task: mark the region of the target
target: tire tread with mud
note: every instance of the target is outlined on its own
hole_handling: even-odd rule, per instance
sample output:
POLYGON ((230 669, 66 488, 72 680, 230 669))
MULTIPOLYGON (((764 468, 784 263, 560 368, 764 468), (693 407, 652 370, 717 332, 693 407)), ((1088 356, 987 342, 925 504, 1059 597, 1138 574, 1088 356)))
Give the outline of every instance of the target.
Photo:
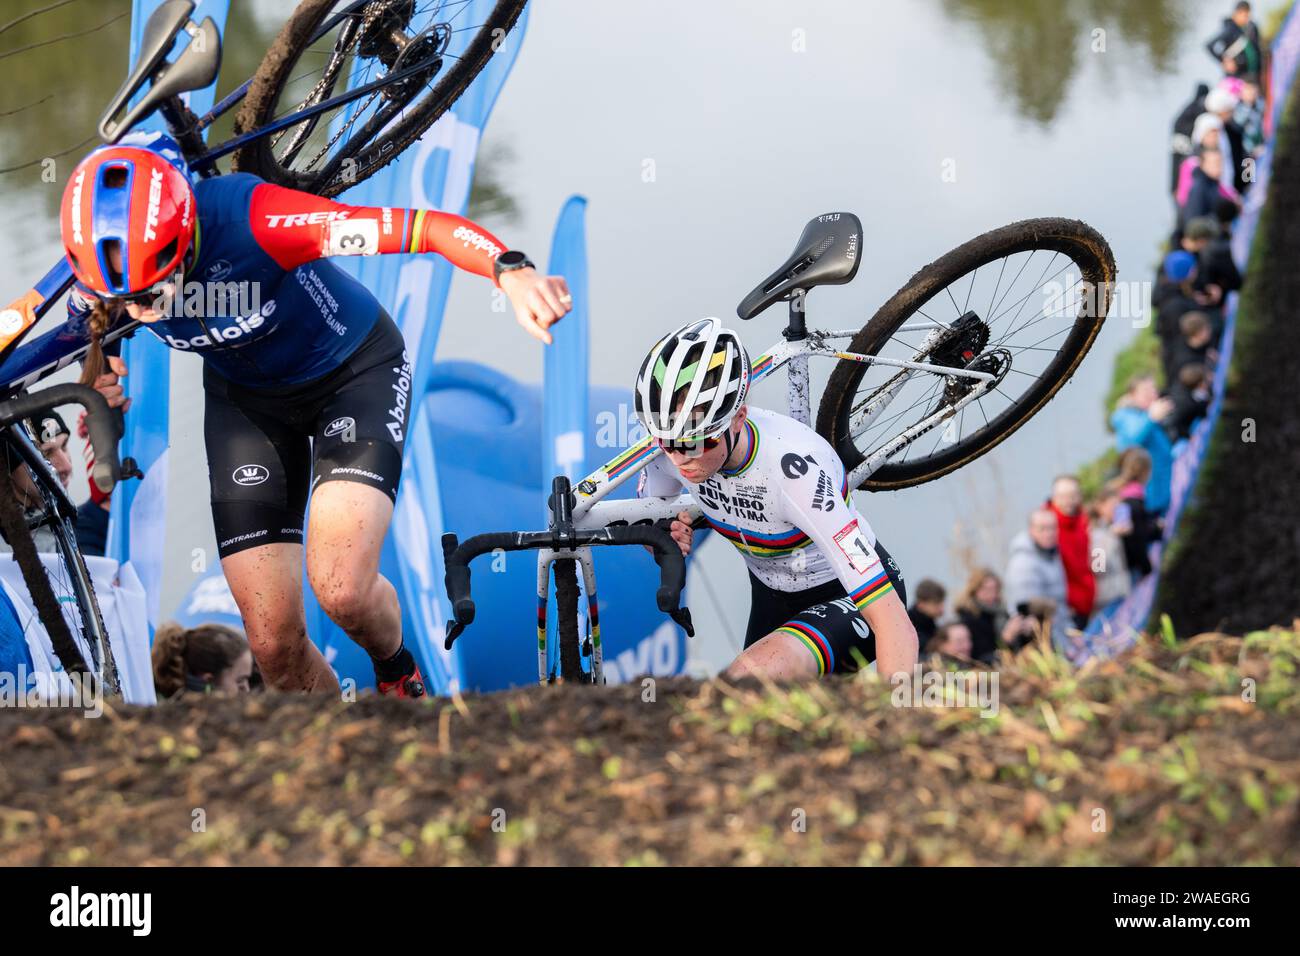
MULTIPOLYGON (((274 184, 331 197, 357 184, 390 163, 422 135, 455 102, 494 54, 497 31, 510 32, 523 10, 527 0, 499 0, 464 53, 451 68, 440 75, 434 88, 421 97, 419 107, 371 144, 360 144, 355 155, 356 167, 346 181, 318 182, 319 176, 283 168, 275 158, 270 137, 262 137, 237 150, 232 157, 232 171, 250 172, 274 184)), ((282 88, 305 50, 335 5, 337 0, 304 0, 294 11, 270 47, 254 75, 234 125, 236 136, 259 128, 273 119, 282 88)), ((344 143, 344 153, 352 148, 350 143, 344 143)))
MULTIPOLYGON (((1098 334, 1108 308, 1116 272, 1113 253, 1103 237, 1084 222, 1062 218, 1040 218, 1020 221, 991 231, 960 246, 916 273, 853 338, 847 351, 874 356, 912 315, 950 284, 980 266, 1017 253, 1038 250, 1058 252, 1072 257, 1079 267, 1084 282, 1093 284, 1101 293, 1083 295, 1084 306, 1060 350, 1037 384, 1028 389, 1023 397, 981 429, 946 450, 916 462, 885 463, 857 486, 865 490, 895 490, 934 480, 978 458, 1005 440, 1047 403, 1073 374, 1098 334), (1095 317, 1087 306, 1090 302, 1098 303, 1095 317)), ((847 432, 853 400, 867 367, 859 362, 841 360, 833 370, 819 405, 816 426, 818 432, 836 449, 849 473, 865 459, 847 432)))

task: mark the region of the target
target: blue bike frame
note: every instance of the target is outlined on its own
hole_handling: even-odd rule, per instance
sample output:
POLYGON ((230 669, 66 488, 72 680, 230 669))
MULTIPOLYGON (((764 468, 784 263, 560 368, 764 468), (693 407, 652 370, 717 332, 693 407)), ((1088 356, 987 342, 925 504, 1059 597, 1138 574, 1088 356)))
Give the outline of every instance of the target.
MULTIPOLYGON (((56 371, 83 357, 88 349, 88 336, 84 327, 66 322, 26 344, 22 344, 37 323, 32 324, 0 353, 0 399, 27 388, 56 371)), ((288 114, 260 128, 232 138, 198 155, 186 157, 192 171, 204 177, 217 176, 216 161, 244 145, 346 104, 415 73, 424 67, 418 64, 405 70, 379 78, 309 107, 288 114)), ((42 297, 43 302, 34 310, 38 323, 73 285, 75 278, 66 260, 60 260, 33 287, 42 297)), ((244 98, 252 84, 250 78, 198 119, 197 130, 205 130, 244 98)), ((367 1, 358 0, 323 23, 311 42, 329 32, 341 19, 367 1)), ((138 321, 118 324, 104 340, 105 344, 133 333, 138 326, 138 321)))

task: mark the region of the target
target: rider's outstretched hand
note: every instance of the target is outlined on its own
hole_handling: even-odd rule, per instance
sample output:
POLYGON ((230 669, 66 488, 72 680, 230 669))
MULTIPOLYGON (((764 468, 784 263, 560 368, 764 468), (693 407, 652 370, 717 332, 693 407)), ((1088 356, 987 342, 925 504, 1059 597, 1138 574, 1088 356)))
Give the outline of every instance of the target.
POLYGON ((505 272, 501 275, 499 283, 515 310, 517 321, 527 332, 547 345, 552 344, 553 338, 547 329, 572 309, 572 298, 565 280, 562 276, 541 276, 532 267, 505 272))

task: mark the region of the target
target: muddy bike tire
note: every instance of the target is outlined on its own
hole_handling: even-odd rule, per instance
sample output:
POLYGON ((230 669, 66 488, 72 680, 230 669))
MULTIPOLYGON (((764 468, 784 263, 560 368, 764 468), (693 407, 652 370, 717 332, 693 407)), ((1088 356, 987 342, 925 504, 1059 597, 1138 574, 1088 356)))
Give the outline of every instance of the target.
POLYGON ((29 467, 29 476, 41 495, 44 517, 39 524, 49 528, 54 536, 59 559, 65 569, 70 598, 75 604, 81 624, 81 636, 93 657, 88 663, 73 639, 71 629, 53 589, 47 569, 37 554, 32 532, 9 474, 0 476, 0 521, 40 621, 49 637, 56 656, 67 673, 95 674, 103 692, 111 696, 121 696, 120 679, 108 632, 104 624, 91 579, 78 545, 69 517, 60 513, 57 496, 46 486, 51 477, 42 469, 29 467))
POLYGON ((565 683, 590 683, 592 678, 582 665, 582 654, 578 615, 579 594, 578 575, 578 562, 573 559, 558 559, 553 564, 555 580, 557 636, 560 666, 560 676, 565 683))
MULTIPOLYGON (((268 182, 330 198, 361 182, 397 158, 449 109, 493 56, 500 37, 511 30, 523 10, 527 0, 499 0, 460 57, 438 74, 433 89, 413 95, 405 116, 388 125, 386 131, 372 140, 354 143, 346 138, 330 164, 343 163, 348 169, 324 176, 329 170, 303 171, 283 165, 275 155, 271 137, 261 137, 234 152, 231 170, 253 173, 268 182)), ((295 67, 336 5, 336 0, 304 0, 293 12, 258 67, 234 124, 236 136, 259 128, 273 119, 283 91, 296 72, 295 67)), ((392 0, 390 6, 401 7, 401 0, 392 0)), ((356 4, 358 12, 367 5, 356 4)))
MULTIPOLYGON (((960 246, 916 273, 855 335, 846 351, 875 356, 903 325, 938 294, 979 267, 1018 253, 1039 250, 1068 255, 1079 269, 1085 293, 1080 300, 1085 303, 1058 352, 1037 383, 1016 402, 982 427, 939 453, 920 460, 885 463, 857 485, 868 491, 897 490, 937 479, 980 457, 1009 437, 1043 407, 1072 376, 1097 337, 1109 306, 1116 270, 1111 247, 1097 231, 1081 221, 1058 218, 1024 220, 991 231, 960 246)), ((859 362, 840 360, 832 372, 819 404, 816 429, 837 451, 848 473, 862 463, 866 455, 854 444, 849 428, 854 399, 868 367, 859 362)))

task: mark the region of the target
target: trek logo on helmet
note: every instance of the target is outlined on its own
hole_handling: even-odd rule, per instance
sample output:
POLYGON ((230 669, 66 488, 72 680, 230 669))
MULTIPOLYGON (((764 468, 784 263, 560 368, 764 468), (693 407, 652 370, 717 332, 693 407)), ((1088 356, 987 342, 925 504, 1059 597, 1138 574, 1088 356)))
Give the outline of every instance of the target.
POLYGON ((154 241, 157 237, 157 230, 162 193, 163 179, 162 172, 154 168, 151 173, 148 204, 144 226, 143 239, 148 242, 154 241))
POLYGON ((79 245, 84 243, 84 236, 82 230, 81 208, 85 176, 85 169, 79 169, 74 177, 70 212, 72 233, 74 242, 79 245))

